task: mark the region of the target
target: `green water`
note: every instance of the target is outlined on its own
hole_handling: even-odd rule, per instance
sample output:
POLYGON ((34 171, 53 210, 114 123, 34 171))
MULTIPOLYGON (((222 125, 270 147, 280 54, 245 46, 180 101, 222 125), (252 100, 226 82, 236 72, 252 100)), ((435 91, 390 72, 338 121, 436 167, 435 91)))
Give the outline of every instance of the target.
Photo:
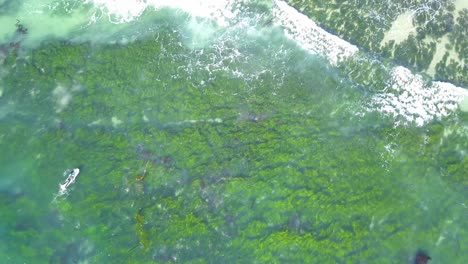
MULTIPOLYGON (((395 126, 395 119, 375 111, 365 112, 365 103, 371 99, 372 90, 350 78, 343 68, 333 66, 319 56, 311 54, 284 36, 281 29, 267 23, 239 28, 208 27, 206 35, 193 34, 193 20, 186 14, 172 10, 148 12, 136 22, 106 37, 107 41, 67 41, 48 38, 36 47, 7 52, 2 65, 0 108, 0 258, 7 263, 387 263, 408 263, 418 249, 427 251, 435 263, 462 263, 468 256, 464 249, 468 243, 467 136, 468 115, 459 111, 439 120, 435 119, 420 127, 415 125, 395 126), (60 183, 65 181, 64 172, 78 166, 82 171, 66 195, 57 197, 60 183)), ((87 32, 76 32, 77 39, 87 32)), ((210 22, 201 21, 201 29, 210 22)))

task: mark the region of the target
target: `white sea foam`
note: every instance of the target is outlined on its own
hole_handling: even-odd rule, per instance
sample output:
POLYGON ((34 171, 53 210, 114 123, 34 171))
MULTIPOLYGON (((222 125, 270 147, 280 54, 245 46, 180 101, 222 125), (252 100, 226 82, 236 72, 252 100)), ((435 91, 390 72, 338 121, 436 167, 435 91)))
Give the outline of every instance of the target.
MULTIPOLYGON (((376 94, 373 99, 368 108, 369 112, 377 110, 385 114, 389 114, 395 117, 395 124, 403 124, 414 123, 420 127, 432 119, 447 116, 454 112, 457 108, 459 103, 467 99, 468 95, 468 90, 453 85, 449 83, 439 82, 433 82, 430 87, 425 83, 420 75, 416 75, 406 68, 399 66, 392 70, 391 78, 388 82, 384 92, 376 94)), ((285 34, 313 54, 318 54, 328 59, 332 65, 337 65, 344 59, 355 56, 359 56, 357 47, 327 32, 319 27, 306 16, 302 14, 284 2, 279 0, 275 0, 276 6, 273 12, 275 17, 275 22, 285 29, 285 34)))
POLYGON ((309 18, 296 10, 283 1, 275 0, 275 7, 273 10, 274 20, 276 24, 283 27, 287 36, 297 42, 306 49, 314 53, 325 57, 334 65, 348 57, 355 55, 358 51, 357 47, 325 31, 309 18))
POLYGON ((222 119, 217 117, 218 118, 213 118, 194 120, 190 119, 174 122, 170 122, 166 124, 170 126, 175 125, 175 126, 189 124, 205 123, 218 124, 223 123, 223 121, 222 119))
POLYGON ((88 0, 84 3, 94 3, 98 7, 99 7, 104 14, 107 14, 111 23, 123 23, 131 21, 140 16, 143 12, 148 6, 148 2, 147 4, 146 1, 138 0, 88 0))
POLYGON ((439 82, 433 82, 431 86, 426 84, 420 75, 413 75, 409 69, 399 66, 393 69, 391 76, 384 91, 373 96, 372 106, 371 110, 377 109, 386 114, 394 116, 397 125, 401 124, 414 123, 420 127, 432 119, 447 116, 454 112, 458 108, 458 103, 468 96, 468 90, 453 85, 449 83, 439 82))
MULTIPOLYGON (((424 82, 421 76, 413 74, 407 69, 403 67, 395 67, 384 91, 375 95, 369 107, 369 111, 377 110, 395 117, 396 124, 413 123, 420 126, 435 118, 440 118, 451 114, 457 109, 458 103, 468 98, 468 91, 448 83, 434 82, 429 86, 424 82)), ((324 57, 333 65, 337 65, 347 58, 358 56, 359 48, 327 32, 321 28, 309 18, 290 6, 285 1, 275 0, 272 12, 274 23, 282 27, 286 36, 295 41, 310 52, 324 57)), ((234 0, 207 1, 201 0, 188 1, 184 0, 87 0, 96 4, 103 12, 109 16, 111 23, 124 23, 139 17, 149 6, 156 9, 166 7, 180 9, 194 16, 213 19, 220 26, 232 26, 233 18, 237 17, 240 11, 234 0)))
POLYGON ((115 127, 116 127, 122 124, 123 122, 123 121, 114 116, 111 118, 111 122, 114 128, 115 127))
MULTIPOLYGON (((52 95, 56 103, 56 112, 58 113, 64 110, 71 103, 73 96, 73 92, 81 91, 83 88, 81 85, 75 84, 70 87, 67 87, 61 84, 58 84, 52 92, 52 95)), ((34 96, 38 94, 37 88, 33 88, 30 92, 31 96, 34 96)))
POLYGON ((72 95, 68 88, 62 85, 57 85, 55 89, 53 90, 52 94, 55 99, 56 103, 56 112, 60 112, 62 111, 68 106, 72 99, 72 95))
POLYGON ((211 1, 195 0, 191 1, 183 0, 107 0, 87 0, 87 2, 92 2, 101 9, 101 11, 109 16, 109 20, 113 23, 123 23, 131 21, 137 18, 149 7, 156 9, 167 7, 170 8, 180 9, 194 16, 203 17, 210 17, 216 20, 219 25, 225 26, 229 25, 228 20, 235 17, 237 14, 234 7, 234 0, 223 0, 211 1))

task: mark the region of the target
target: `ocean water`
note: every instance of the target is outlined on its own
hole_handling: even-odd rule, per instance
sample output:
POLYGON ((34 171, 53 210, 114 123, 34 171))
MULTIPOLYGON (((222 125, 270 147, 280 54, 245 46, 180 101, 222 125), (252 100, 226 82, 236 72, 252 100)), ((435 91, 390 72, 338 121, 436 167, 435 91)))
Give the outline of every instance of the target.
POLYGON ((6 263, 411 263, 418 249, 425 251, 435 263, 463 263, 468 257, 468 195, 468 93, 466 89, 418 75, 386 58, 365 51, 329 33, 283 1, 118 1, 11 1, 5 0, 0 2, 0 257, 6 263), (60 188, 73 168, 80 168, 80 173, 64 192, 60 188))

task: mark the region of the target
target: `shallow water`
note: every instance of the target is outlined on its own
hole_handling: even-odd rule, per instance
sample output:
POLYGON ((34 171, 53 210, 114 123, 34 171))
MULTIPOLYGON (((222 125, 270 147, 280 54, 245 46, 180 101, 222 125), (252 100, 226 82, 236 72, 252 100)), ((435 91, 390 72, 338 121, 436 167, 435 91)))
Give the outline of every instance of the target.
MULTIPOLYGON (((46 29, 60 9, 41 8, 41 18, 52 18, 42 23, 19 19, 28 30, 26 37, 15 33, 15 18, 10 29, 4 27, 4 43, 22 37, 20 48, 5 47, 0 82, 0 211, 3 220, 0 224, 0 258, 12 263, 133 263, 137 262, 224 263, 274 263, 278 262, 327 263, 408 263, 419 248, 429 253, 435 263, 461 263, 467 256, 462 247, 468 243, 466 180, 468 115, 456 108, 465 91, 438 88, 419 79, 421 91, 435 91, 424 103, 405 101, 405 91, 417 99, 423 93, 392 81, 393 65, 372 61, 366 54, 351 52, 336 60, 333 47, 321 53, 320 44, 309 43, 285 24, 288 18, 275 18, 274 3, 244 5, 228 1, 231 5, 221 15, 204 13, 202 8, 192 14, 177 6, 145 10, 113 24, 107 19, 106 10, 93 7, 91 3, 59 13, 71 21, 61 33, 47 34, 46 29), (81 172, 66 194, 57 196, 67 170, 79 167, 81 172)), ((12 18, 33 9, 26 3, 21 7, 2 10, 12 18)), ((47 1, 45 6, 69 2, 47 1)), ((346 51, 348 44, 335 42, 346 51)))

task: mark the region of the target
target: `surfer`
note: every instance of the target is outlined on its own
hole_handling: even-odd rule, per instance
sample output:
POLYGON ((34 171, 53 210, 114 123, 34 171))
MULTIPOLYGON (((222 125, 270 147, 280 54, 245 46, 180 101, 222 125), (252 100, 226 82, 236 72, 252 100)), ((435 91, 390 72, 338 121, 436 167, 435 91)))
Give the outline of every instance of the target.
POLYGON ((60 193, 64 193, 68 187, 68 186, 74 182, 80 171, 79 168, 76 168, 72 169, 70 173, 69 173, 67 178, 63 184, 60 184, 60 193))
POLYGON ((80 172, 80 170, 79 168, 75 168, 70 170, 65 171, 64 175, 68 175, 65 181, 61 184, 59 184, 59 191, 55 196, 52 201, 53 203, 57 201, 57 197, 58 198, 66 194, 67 194, 67 189, 76 179, 80 172))

